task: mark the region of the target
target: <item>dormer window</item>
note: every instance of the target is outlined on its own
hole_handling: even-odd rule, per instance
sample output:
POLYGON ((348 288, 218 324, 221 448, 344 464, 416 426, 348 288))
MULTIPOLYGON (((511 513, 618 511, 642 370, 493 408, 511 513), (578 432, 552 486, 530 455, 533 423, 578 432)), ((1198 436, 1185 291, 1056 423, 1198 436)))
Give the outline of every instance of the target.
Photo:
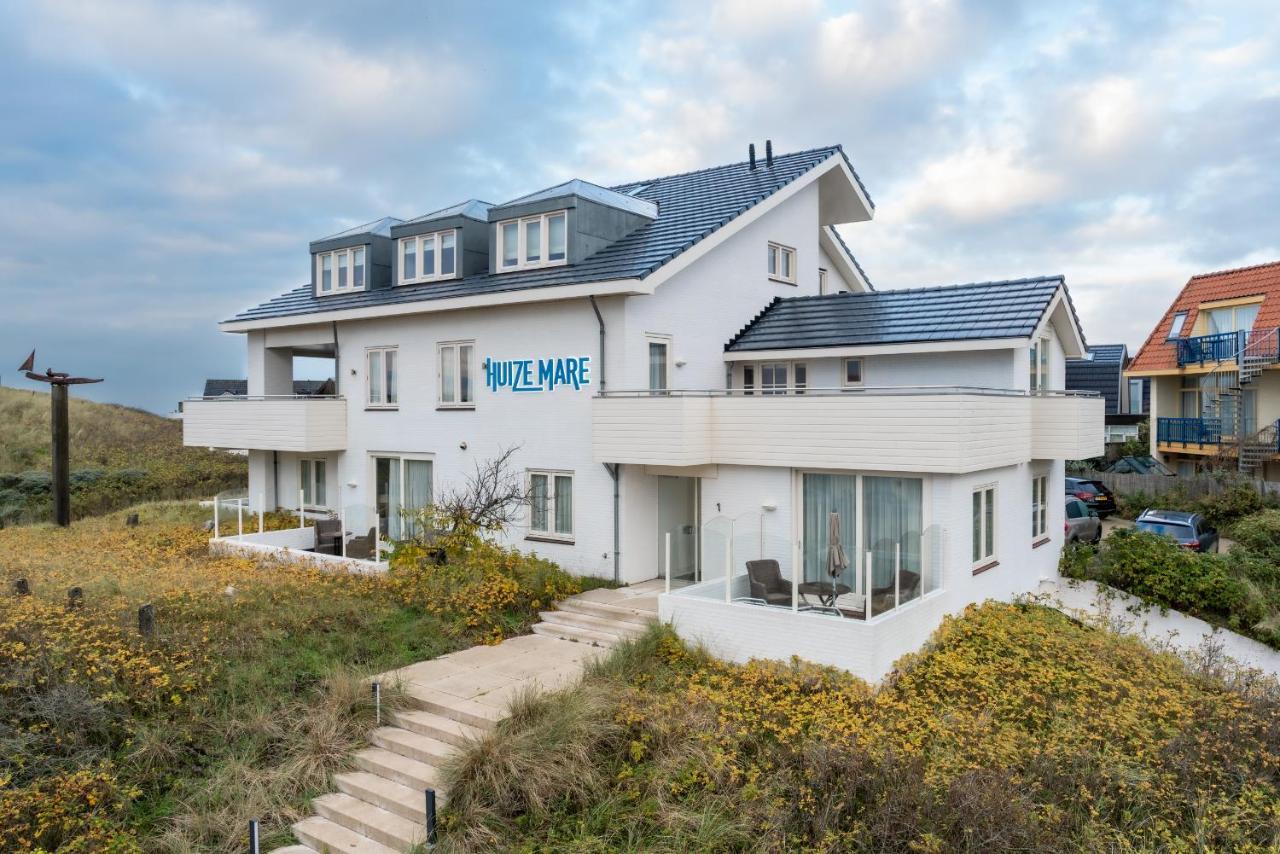
POLYGON ((360 246, 315 254, 317 288, 320 295, 347 292, 364 289, 366 284, 366 247, 360 246))
POLYGON ((526 269, 566 264, 567 256, 567 220, 565 210, 499 222, 497 228, 499 271, 526 269))
POLYGON ((457 232, 453 229, 402 238, 399 242, 400 274, 399 280, 401 284, 424 282, 454 278, 457 270, 457 232))

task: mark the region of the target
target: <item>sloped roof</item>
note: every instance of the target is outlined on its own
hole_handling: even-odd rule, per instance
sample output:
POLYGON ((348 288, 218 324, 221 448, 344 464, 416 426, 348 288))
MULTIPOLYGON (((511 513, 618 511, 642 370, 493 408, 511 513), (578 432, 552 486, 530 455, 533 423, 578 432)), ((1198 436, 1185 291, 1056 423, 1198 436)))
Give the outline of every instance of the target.
POLYGON ((232 322, 280 318, 324 312, 527 290, 544 287, 623 279, 642 279, 832 157, 839 156, 849 163, 839 145, 775 156, 771 167, 758 160, 755 170, 742 162, 616 186, 614 192, 633 191, 636 197, 658 204, 659 216, 578 264, 496 274, 485 273, 454 280, 317 297, 308 283, 230 318, 232 322))
POLYGON ((1091 361, 1095 363, 1121 363, 1125 362, 1127 347, 1123 344, 1101 344, 1087 347, 1089 358, 1085 360, 1068 360, 1068 364, 1079 361, 1091 361))
POLYGON ((400 219, 388 216, 366 223, 345 230, 319 239, 313 242, 319 242, 359 235, 368 234, 385 237, 389 237, 391 228, 402 223, 400 219))
POLYGON ((411 224, 435 220, 453 216, 463 216, 483 222, 487 221, 489 209, 495 206, 491 203, 473 198, 448 207, 419 216, 404 222, 404 224, 411 224))
POLYGON ((1124 362, 1125 344, 1112 345, 1096 345, 1088 348, 1091 359, 1067 359, 1065 365, 1065 385, 1068 390, 1096 392, 1105 400, 1105 415, 1117 415, 1119 408, 1120 385, 1124 362))
POLYGON ((1032 334, 1049 307, 1058 288, 1066 286, 1062 275, 1036 278, 936 287, 786 298, 778 298, 725 346, 731 352, 1028 337, 1032 334))
POLYGON ((1183 326, 1184 337, 1189 337, 1195 328, 1201 303, 1253 296, 1264 297, 1253 327, 1259 333, 1280 327, 1280 260, 1259 265, 1196 275, 1191 278, 1164 314, 1130 364, 1129 372, 1152 372, 1178 369, 1176 342, 1167 340, 1176 313, 1186 312, 1188 316, 1183 326))
POLYGON ((652 219, 658 215, 658 209, 655 203, 637 194, 625 193, 610 189, 579 179, 572 180, 511 200, 495 207, 502 208, 570 195, 574 195, 612 207, 652 219))

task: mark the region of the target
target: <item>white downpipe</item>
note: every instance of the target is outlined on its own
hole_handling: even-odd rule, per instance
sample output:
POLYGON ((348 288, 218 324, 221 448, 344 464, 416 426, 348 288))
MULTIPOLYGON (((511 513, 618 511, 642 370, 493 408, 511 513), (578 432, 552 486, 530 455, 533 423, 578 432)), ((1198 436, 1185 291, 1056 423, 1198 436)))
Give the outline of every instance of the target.
POLYGON ((244 504, 247 498, 243 500, 237 500, 237 519, 238 537, 243 537, 243 514, 244 504))
POLYGON ((671 534, 669 531, 664 533, 664 563, 665 585, 665 593, 671 593, 671 534))
POLYGON ((732 598, 731 595, 732 570, 732 528, 730 528, 730 533, 726 540, 725 551, 725 562, 726 566, 725 585, 725 602, 730 603, 732 598))
POLYGON ((872 550, 867 550, 865 554, 865 565, 864 569, 865 573, 864 588, 864 620, 870 620, 872 616, 872 550))
POLYGON ((346 521, 345 506, 341 512, 341 551, 342 557, 346 558, 347 546, 347 541, 346 536, 347 530, 346 521))
POLYGON ((214 521, 215 525, 214 530, 214 539, 220 538, 220 507, 221 501, 220 496, 215 495, 214 504, 214 521))
POLYGON ((304 509, 304 491, 301 487, 298 492, 298 507, 299 527, 300 529, 305 527, 304 509))
POLYGON ((894 581, 895 610, 899 607, 900 601, 900 574, 901 570, 900 557, 900 543, 895 543, 894 581))
POLYGON ((265 497, 263 493, 259 493, 258 532, 261 535, 265 530, 265 521, 264 517, 265 511, 265 497))

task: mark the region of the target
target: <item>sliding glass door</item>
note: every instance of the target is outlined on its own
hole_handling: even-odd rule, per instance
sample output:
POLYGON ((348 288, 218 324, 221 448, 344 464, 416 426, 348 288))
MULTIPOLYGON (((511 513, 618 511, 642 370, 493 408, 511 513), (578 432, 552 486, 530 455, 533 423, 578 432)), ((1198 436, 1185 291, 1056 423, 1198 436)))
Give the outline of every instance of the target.
POLYGON ((413 514, 432 502, 433 463, 428 459, 378 456, 374 458, 375 480, 375 507, 382 535, 389 539, 404 539, 419 533, 413 514))
POLYGON ((805 581, 831 582, 832 577, 828 572, 828 560, 832 514, 837 514, 841 544, 849 564, 836 581, 856 590, 855 575, 857 547, 856 542, 856 515, 858 487, 856 475, 805 473, 803 477, 802 496, 802 555, 805 581))

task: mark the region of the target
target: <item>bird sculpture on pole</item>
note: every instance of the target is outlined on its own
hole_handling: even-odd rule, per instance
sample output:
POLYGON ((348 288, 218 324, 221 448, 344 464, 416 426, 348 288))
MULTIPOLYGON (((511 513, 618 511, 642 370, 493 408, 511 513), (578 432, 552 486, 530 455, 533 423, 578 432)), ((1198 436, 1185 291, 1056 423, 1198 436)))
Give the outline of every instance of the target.
POLYGON ((48 383, 51 387, 52 477, 54 512, 55 520, 58 525, 65 527, 70 525, 71 519, 69 476, 69 438, 68 387, 72 385, 98 383, 104 380, 100 378, 73 377, 68 374, 47 369, 43 374, 35 372, 35 349, 18 368, 29 380, 48 383))

